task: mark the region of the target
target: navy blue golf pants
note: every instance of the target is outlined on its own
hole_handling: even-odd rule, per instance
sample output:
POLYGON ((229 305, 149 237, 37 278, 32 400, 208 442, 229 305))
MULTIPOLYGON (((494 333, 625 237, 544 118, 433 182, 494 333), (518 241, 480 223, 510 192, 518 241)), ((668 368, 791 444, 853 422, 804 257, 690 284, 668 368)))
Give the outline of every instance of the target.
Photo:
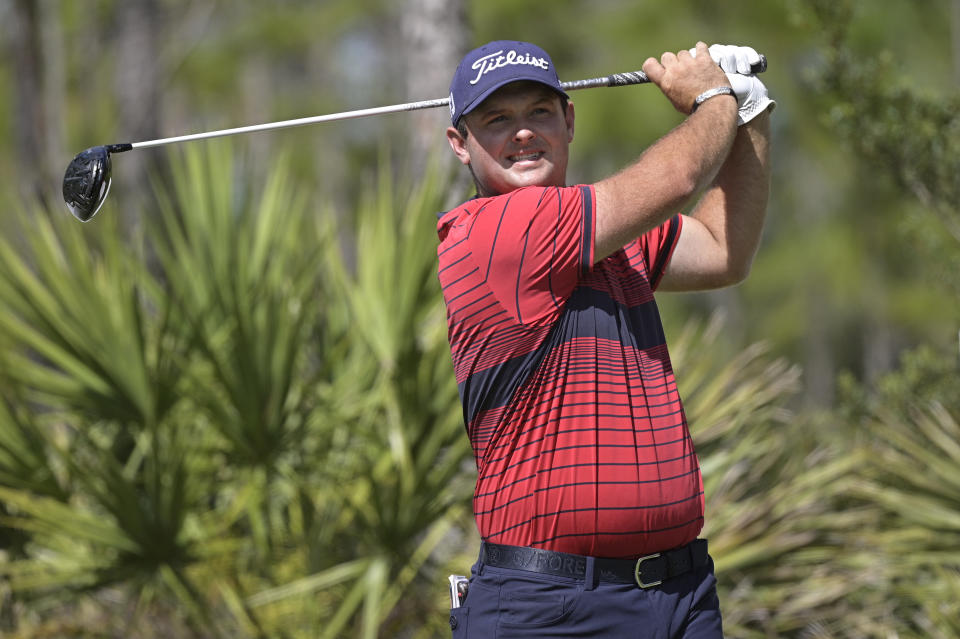
POLYGON ((488 566, 478 561, 473 568, 467 597, 462 607, 451 610, 450 623, 454 639, 565 639, 576 638, 605 639, 723 639, 722 627, 712 559, 705 566, 666 581, 656 588, 642 589, 632 584, 602 582, 593 574, 592 561, 588 559, 587 575, 584 580, 488 566))

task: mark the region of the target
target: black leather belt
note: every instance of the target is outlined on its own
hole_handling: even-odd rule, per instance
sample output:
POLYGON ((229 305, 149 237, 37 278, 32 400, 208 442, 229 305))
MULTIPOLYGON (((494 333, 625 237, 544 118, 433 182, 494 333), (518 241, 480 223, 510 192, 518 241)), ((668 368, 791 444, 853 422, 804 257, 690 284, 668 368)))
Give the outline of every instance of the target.
MULTIPOLYGON (((698 539, 682 547, 633 559, 594 558, 594 573, 600 581, 634 584, 641 588, 649 588, 659 585, 664 581, 708 564, 708 554, 707 539, 698 539)), ((585 580, 587 572, 588 557, 536 548, 512 546, 483 542, 480 557, 483 564, 494 567, 520 570, 585 580)))

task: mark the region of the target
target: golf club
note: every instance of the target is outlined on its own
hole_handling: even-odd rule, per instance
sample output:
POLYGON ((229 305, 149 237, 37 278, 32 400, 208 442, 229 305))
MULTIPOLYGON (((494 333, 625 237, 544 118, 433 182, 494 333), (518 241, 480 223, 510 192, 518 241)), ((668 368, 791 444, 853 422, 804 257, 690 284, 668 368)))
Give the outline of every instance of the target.
MULTIPOLYGON (((153 140, 130 143, 122 143, 91 147, 78 154, 67 167, 62 187, 64 199, 71 213, 82 222, 88 221, 98 212, 106 198, 111 184, 111 154, 182 142, 286 128, 393 113, 449 106, 449 98, 435 99, 275 122, 153 140)), ((651 82, 642 70, 595 78, 561 83, 561 87, 566 91, 592 88, 625 86, 651 82)), ((751 68, 751 73, 760 73, 766 70, 766 58, 761 56, 760 61, 751 68)))

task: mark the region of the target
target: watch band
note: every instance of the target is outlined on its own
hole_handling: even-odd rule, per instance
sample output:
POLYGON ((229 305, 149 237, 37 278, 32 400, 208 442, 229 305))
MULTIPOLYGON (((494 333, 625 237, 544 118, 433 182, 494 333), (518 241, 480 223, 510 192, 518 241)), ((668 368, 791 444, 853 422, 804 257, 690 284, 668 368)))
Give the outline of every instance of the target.
POLYGON ((720 95, 733 95, 736 99, 736 94, 732 87, 726 86, 720 86, 708 90, 697 96, 691 110, 691 114, 697 110, 697 109, 702 103, 711 98, 720 95))

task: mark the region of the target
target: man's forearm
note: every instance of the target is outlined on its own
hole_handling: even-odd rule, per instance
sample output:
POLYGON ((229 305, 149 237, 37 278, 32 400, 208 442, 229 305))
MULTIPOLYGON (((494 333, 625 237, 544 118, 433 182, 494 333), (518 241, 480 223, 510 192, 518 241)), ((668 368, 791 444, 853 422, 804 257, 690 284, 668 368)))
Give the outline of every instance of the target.
POLYGON ((736 282, 744 279, 749 271, 761 237, 769 196, 770 175, 769 158, 770 115, 768 110, 739 128, 730 152, 720 169, 713 183, 690 215, 704 224, 721 246, 725 248, 731 279, 736 282))
POLYGON ((596 184, 598 210, 595 255, 598 261, 649 230, 655 228, 681 209, 717 175, 737 136, 736 122, 736 102, 725 95, 709 100, 694 114, 646 150, 638 160, 617 174, 596 184))

